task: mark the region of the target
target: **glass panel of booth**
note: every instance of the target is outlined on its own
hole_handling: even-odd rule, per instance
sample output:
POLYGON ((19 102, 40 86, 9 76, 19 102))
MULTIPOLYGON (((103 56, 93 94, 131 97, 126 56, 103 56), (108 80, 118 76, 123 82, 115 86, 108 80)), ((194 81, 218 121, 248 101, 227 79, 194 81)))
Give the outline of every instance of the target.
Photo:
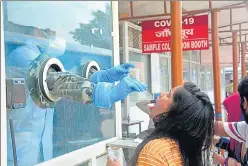
POLYGON ((190 60, 190 57, 191 51, 183 51, 183 59, 188 60, 190 60))
MULTIPOLYGON (((100 69, 106 69, 112 67, 112 14, 110 1, 95 2, 85 1, 80 2, 72 1, 68 2, 64 1, 58 2, 53 1, 41 2, 32 2, 10 1, 8 2, 3 2, 5 50, 6 64, 6 77, 22 77, 26 78, 28 70, 29 64, 42 53, 46 53, 49 56, 60 60, 65 70, 78 75, 82 73, 82 69, 87 62, 94 61, 99 64, 100 69)), ((107 110, 98 109, 94 105, 90 104, 83 105, 71 100, 63 99, 59 100, 53 108, 40 108, 35 104, 30 96, 30 92, 27 87, 27 104, 25 108, 13 110, 12 115, 14 126, 18 165, 21 166, 30 166, 59 156, 93 144, 116 136, 115 121, 115 109, 107 110)), ((8 130, 8 165, 13 165, 12 147, 9 127, 8 130)), ((8 112, 7 118, 10 117, 8 112)))
POLYGON ((160 88, 161 92, 165 92, 169 91, 169 83, 170 79, 169 68, 169 59, 166 57, 160 57, 160 88))
POLYGON ((195 63, 192 63, 191 65, 192 69, 191 72, 192 70, 191 75, 191 81, 197 85, 199 86, 198 83, 198 68, 199 64, 195 63))
MULTIPOLYGON (((148 90, 150 93, 151 89, 151 80, 150 59, 150 55, 129 51, 129 62, 135 65, 135 69, 133 70, 136 78, 137 79, 142 82, 148 85, 148 90)), ((151 99, 151 97, 146 93, 135 93, 135 92, 130 95, 130 101, 132 105, 133 105, 137 104, 135 103, 141 100, 151 99)))
POLYGON ((188 62, 183 62, 183 80, 186 81, 190 81, 190 63, 188 62))
POLYGON ((202 65, 200 67, 200 86, 199 86, 202 91, 208 90, 207 89, 206 74, 205 71, 206 73, 206 66, 202 65))
POLYGON ((196 51, 194 49, 191 54, 191 60, 195 62, 200 62, 200 51, 196 51))

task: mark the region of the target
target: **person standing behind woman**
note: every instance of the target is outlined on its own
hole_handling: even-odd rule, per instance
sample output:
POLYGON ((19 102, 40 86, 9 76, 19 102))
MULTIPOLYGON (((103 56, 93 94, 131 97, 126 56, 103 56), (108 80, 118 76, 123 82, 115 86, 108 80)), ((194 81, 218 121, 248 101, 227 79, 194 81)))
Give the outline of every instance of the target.
MULTIPOLYGON (((243 166, 247 165, 247 159, 245 143, 241 143, 231 138, 229 139, 231 140, 221 137, 215 136, 215 140, 216 144, 217 147, 225 150, 228 151, 228 158, 225 159, 221 154, 214 154, 213 159, 214 157, 215 164, 221 164, 225 162, 228 162, 228 166, 232 164, 229 163, 234 162, 241 163, 243 166), (232 160, 231 162, 228 160, 232 160)), ((223 104, 228 114, 228 122, 235 122, 244 121, 244 117, 241 110, 240 105, 240 96, 238 92, 234 93, 228 97, 223 101, 223 104)))
MULTIPOLYGON (((223 101, 223 104, 228 114, 228 122, 235 122, 244 121, 244 117, 242 114, 242 112, 240 106, 240 102, 241 102, 239 93, 237 92, 235 93, 234 93, 228 97, 223 101)), ((242 158, 243 158, 246 152, 242 152, 242 143, 239 142, 231 138, 230 139, 229 150, 228 157, 231 157, 235 159, 239 162, 242 162, 242 158)))
MULTIPOLYGON (((187 82, 182 85, 172 89, 169 93, 161 93, 157 100, 155 106, 151 110, 150 116, 153 118, 155 129, 151 135, 149 136, 137 147, 136 152, 129 164, 131 166, 202 166, 206 165, 204 157, 207 157, 207 161, 209 161, 210 149, 214 132, 214 111, 209 97, 198 88, 194 83, 187 82), (203 156, 203 152, 206 152, 207 156, 203 156)), ((109 158, 107 166, 119 166, 119 164, 109 158)))

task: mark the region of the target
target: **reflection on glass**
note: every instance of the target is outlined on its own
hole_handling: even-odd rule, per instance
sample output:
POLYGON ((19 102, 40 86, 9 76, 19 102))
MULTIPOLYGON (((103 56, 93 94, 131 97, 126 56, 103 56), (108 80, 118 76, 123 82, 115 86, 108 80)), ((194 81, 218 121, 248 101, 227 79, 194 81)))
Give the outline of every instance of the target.
POLYGON ((213 90, 213 71, 211 67, 205 66, 201 66, 200 69, 200 85, 202 90, 211 91, 213 90))
MULTIPOLYGON (((52 1, 48 2, 28 2, 4 2, 4 30, 6 62, 6 77, 22 77, 26 78, 27 70, 30 63, 42 53, 46 53, 51 57, 56 57, 61 61, 67 71, 78 73, 81 65, 91 60, 95 61, 99 64, 101 69, 106 69, 112 67, 112 39, 111 35, 112 19, 110 2, 106 1, 98 2, 71 2, 56 2, 52 1)), ((87 146, 95 143, 115 136, 115 114, 114 109, 108 111, 99 109, 92 105, 83 105, 74 101, 63 99, 58 102, 54 109, 40 109, 32 100, 27 91, 27 105, 24 109, 13 110, 13 116, 18 162, 18 166, 32 166, 36 164, 87 146)), ((9 129, 8 127, 8 165, 13 165, 13 161, 12 148, 9 129)))
POLYGON ((212 91, 213 89, 213 75, 212 68, 210 67, 201 65, 200 68, 200 86, 203 91, 212 91))
MULTIPOLYGON (((151 79, 150 76, 151 75, 150 71, 150 57, 149 55, 145 55, 133 52, 129 52, 129 61, 135 65, 135 71, 136 79, 148 85, 148 89, 149 91, 150 79, 151 79)), ((151 99, 151 97, 146 93, 139 93, 133 92, 135 93, 130 94, 130 100, 132 103, 136 103, 138 101, 142 100, 151 99)))
POLYGON ((192 51, 183 51, 183 59, 188 60, 190 60, 190 52, 192 51))
POLYGON ((190 66, 189 62, 184 62, 183 65, 183 80, 186 81, 190 81, 190 66))
POLYGON ((198 64, 192 63, 192 70, 191 77, 191 81, 197 85, 198 85, 198 71, 197 67, 198 69, 198 64))
POLYGON ((169 71, 168 64, 168 58, 160 57, 160 89, 162 92, 166 92, 169 91, 169 73, 168 69, 169 71))
POLYGON ((192 51, 191 58, 191 60, 195 62, 199 62, 200 58, 200 51, 192 51))
POLYGON ((207 90, 213 90, 213 73, 212 68, 208 67, 207 66, 206 78, 207 86, 207 90))
POLYGON ((207 84, 205 76, 206 76, 205 73, 206 75, 205 70, 205 66, 202 66, 201 64, 200 69, 200 88, 203 92, 204 91, 206 90, 206 86, 207 84))

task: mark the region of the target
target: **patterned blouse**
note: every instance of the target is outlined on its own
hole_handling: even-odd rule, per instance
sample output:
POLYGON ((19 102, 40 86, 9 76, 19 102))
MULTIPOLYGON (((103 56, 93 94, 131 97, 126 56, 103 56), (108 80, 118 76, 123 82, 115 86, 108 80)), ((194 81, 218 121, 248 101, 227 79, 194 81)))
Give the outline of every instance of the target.
POLYGON ((161 139, 156 139, 151 141, 147 144, 144 147, 140 153, 138 158, 137 165, 138 166, 183 166, 183 162, 179 148, 179 146, 174 140, 167 138, 163 138, 161 139))

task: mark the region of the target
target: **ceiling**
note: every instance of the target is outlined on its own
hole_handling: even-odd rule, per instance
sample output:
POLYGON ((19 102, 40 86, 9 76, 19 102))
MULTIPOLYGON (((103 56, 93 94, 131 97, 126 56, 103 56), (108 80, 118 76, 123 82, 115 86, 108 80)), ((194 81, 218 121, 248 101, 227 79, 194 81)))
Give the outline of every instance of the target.
MULTIPOLYGON (((133 16, 143 16, 161 14, 165 13, 164 2, 165 1, 133 1, 133 16)), ((232 9, 232 22, 233 24, 242 22, 247 21, 247 23, 245 23, 241 25, 241 29, 247 29, 246 31, 242 31, 241 34, 248 34, 248 15, 248 11, 246 7, 242 7, 244 8, 240 8, 232 9)), ((186 12, 194 10, 200 10, 209 9, 209 1, 182 1, 182 12, 186 12)), ((242 5, 244 6, 246 2, 238 1, 213 1, 211 2, 212 6, 212 9, 218 8, 229 7, 233 5, 242 5)), ((219 27, 230 25, 230 10, 223 10, 219 12, 218 19, 219 27)), ((119 12, 121 15, 125 15, 125 17, 131 17, 130 1, 119 1, 119 12)), ((219 34, 220 38, 225 38, 220 42, 227 43, 231 43, 232 41, 232 37, 231 39, 232 33, 230 32, 222 32, 225 31, 230 30, 230 26, 228 26, 223 28, 219 28, 220 33, 219 34)), ((167 16, 154 17, 137 19, 133 19, 133 21, 151 20, 158 19, 162 19, 169 18, 171 17, 167 15, 167 16)), ((170 10, 170 2, 166 0, 166 10, 169 14, 170 10)), ((211 16, 209 11, 204 13, 209 15, 209 29, 211 29, 211 16)), ((234 25, 231 29, 235 30, 239 29, 239 25, 234 25)), ((244 41, 245 39, 245 35, 243 35, 242 38, 238 38, 238 40, 244 41)), ((211 35, 209 35, 209 39, 211 40, 211 35)), ((248 39, 248 35, 247 36, 247 41, 248 39)))

